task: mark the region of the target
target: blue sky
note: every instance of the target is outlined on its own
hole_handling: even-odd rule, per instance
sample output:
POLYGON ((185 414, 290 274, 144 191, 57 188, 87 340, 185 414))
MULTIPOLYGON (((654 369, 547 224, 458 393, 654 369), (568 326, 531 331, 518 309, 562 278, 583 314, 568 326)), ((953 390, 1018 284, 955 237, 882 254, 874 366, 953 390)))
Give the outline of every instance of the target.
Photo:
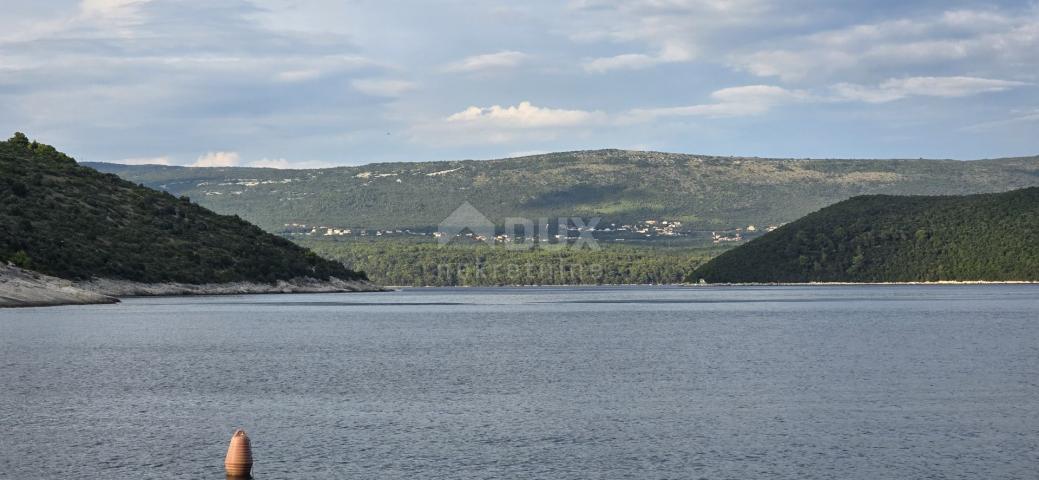
POLYGON ((1039 4, 1034 2, 738 0, 402 1, 346 0, 169 1, 165 0, 43 0, 4 6, 5 28, 0 34, 0 131, 23 131, 84 161, 290 167, 353 165, 373 162, 495 158, 551 151, 616 148, 727 155, 802 157, 925 157, 966 159, 1039 154, 1039 4))

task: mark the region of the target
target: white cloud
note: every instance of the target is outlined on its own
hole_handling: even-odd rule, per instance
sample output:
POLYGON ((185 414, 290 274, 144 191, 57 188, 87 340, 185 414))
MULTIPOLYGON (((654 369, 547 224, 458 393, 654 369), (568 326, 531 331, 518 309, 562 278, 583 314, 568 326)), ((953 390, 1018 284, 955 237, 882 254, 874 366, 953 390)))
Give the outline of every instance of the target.
POLYGON ((445 66, 443 70, 447 72, 472 72, 496 69, 504 69, 513 68, 518 66, 530 58, 528 54, 516 51, 499 51, 501 52, 471 56, 445 66))
POLYGON ((787 81, 813 80, 834 76, 890 74, 940 66, 960 65, 973 71, 1004 72, 1020 72, 1020 67, 1039 63, 1039 10, 1034 9, 1021 14, 965 10, 948 11, 918 19, 897 19, 819 32, 800 37, 773 39, 771 43, 778 43, 782 46, 733 55, 732 62, 734 66, 758 76, 775 76, 787 81))
POLYGON ((955 97, 962 97, 984 93, 1004 91, 1009 89, 1030 85, 1022 82, 971 77, 957 76, 953 77, 913 77, 887 80, 874 87, 847 83, 836 84, 833 89, 840 99, 877 103, 889 102, 912 96, 955 97))
POLYGON ((545 150, 529 150, 525 151, 521 151, 511 152, 505 155, 506 158, 514 158, 534 156, 547 154, 552 152, 545 150))
POLYGON ((396 97, 417 88, 417 84, 413 82, 403 80, 385 79, 358 79, 351 82, 352 87, 361 92, 369 95, 385 97, 396 97))
POLYGON ((128 40, 141 37, 140 26, 147 20, 143 8, 152 0, 82 0, 80 4, 79 15, 68 19, 60 19, 51 25, 60 25, 57 30, 51 33, 59 34, 63 30, 69 29, 74 30, 78 29, 82 32, 93 32, 108 37, 115 37, 128 40))
POLYGON ((601 73, 613 70, 643 69, 669 63, 689 62, 716 49, 725 50, 732 47, 721 39, 735 31, 749 30, 766 20, 770 26, 784 23, 790 9, 784 8, 774 9, 772 3, 764 0, 572 0, 569 9, 580 14, 575 18, 567 18, 571 39, 580 42, 609 42, 617 44, 639 44, 641 52, 594 58, 583 62, 582 67, 590 73, 601 73))
POLYGON ((601 73, 612 70, 623 69, 641 69, 651 67, 661 62, 655 57, 643 54, 623 54, 618 56, 597 58, 585 62, 583 66, 585 70, 594 73, 601 73))
POLYGON ((812 102, 831 102, 854 101, 872 103, 883 103, 914 96, 951 97, 961 97, 990 92, 995 92, 1030 85, 1022 82, 969 77, 911 77, 884 81, 876 86, 868 86, 844 83, 831 86, 832 95, 821 95, 802 90, 793 90, 771 85, 754 85, 726 88, 715 91, 710 95, 714 102, 687 106, 634 109, 618 120, 623 123, 648 122, 664 117, 680 117, 684 116, 716 118, 762 115, 779 106, 812 102))
POLYGON ((979 123, 967 126, 961 129, 962 131, 978 132, 996 129, 1002 129, 1009 126, 1013 126, 1018 124, 1039 123, 1039 108, 1034 108, 1029 110, 1021 110, 1010 112, 1010 117, 1003 119, 979 123))
POLYGON ((781 105, 816 100, 814 96, 806 92, 798 90, 791 90, 776 86, 764 85, 751 85, 747 86, 733 87, 717 90, 711 94, 712 103, 683 106, 631 110, 623 120, 629 122, 640 122, 649 121, 662 117, 687 116, 714 117, 712 118, 750 116, 764 114, 773 108, 781 105))
POLYGON ((295 56, 248 58, 233 57, 227 58, 199 57, 181 57, 164 59, 165 64, 175 67, 218 69, 231 69, 239 71, 264 71, 275 70, 274 81, 288 83, 308 81, 331 75, 381 67, 379 63, 364 57, 353 55, 324 55, 300 58, 295 56))
POLYGON ((80 12, 83 18, 122 22, 139 21, 141 16, 141 7, 149 1, 147 0, 82 0, 80 3, 80 12))
POLYGON ((284 158, 272 159, 265 158, 257 161, 251 162, 249 166, 253 167, 262 168, 286 169, 299 168, 298 165, 295 166, 290 162, 284 158))
POLYGON ((666 46, 658 55, 634 54, 625 54, 609 57, 597 58, 584 62, 583 67, 586 71, 593 73, 602 73, 613 70, 633 70, 649 68, 660 64, 690 61, 694 56, 692 52, 682 45, 673 44, 666 46))
POLYGON ((534 106, 530 102, 524 101, 517 105, 504 107, 497 105, 489 107, 482 107, 472 106, 462 111, 451 115, 446 118, 448 122, 458 124, 484 124, 502 127, 526 128, 563 127, 585 126, 603 120, 606 116, 602 112, 579 110, 553 109, 534 106))
POLYGON ((570 138, 586 136, 592 127, 609 126, 610 117, 602 111, 595 111, 539 107, 525 101, 513 106, 496 105, 488 107, 473 106, 446 117, 413 126, 409 131, 409 140, 429 146, 450 146, 484 144, 522 144, 525 151, 539 142, 556 140, 565 133, 570 138))
POLYGON ((283 169, 303 169, 326 168, 337 166, 335 163, 311 160, 290 160, 283 158, 264 158, 247 163, 249 167, 283 169))
POLYGON ((311 80, 318 78, 322 75, 322 71, 318 69, 302 69, 298 70, 291 70, 279 72, 275 75, 275 79, 282 82, 295 82, 311 80))
POLYGON ((158 157, 147 157, 129 158, 113 161, 113 163, 128 165, 171 165, 172 163, 171 159, 167 156, 162 156, 158 157))
POLYGON ((217 152, 209 152, 198 157, 195 163, 189 166, 198 167, 228 167, 237 166, 240 160, 238 152, 215 151, 217 152))

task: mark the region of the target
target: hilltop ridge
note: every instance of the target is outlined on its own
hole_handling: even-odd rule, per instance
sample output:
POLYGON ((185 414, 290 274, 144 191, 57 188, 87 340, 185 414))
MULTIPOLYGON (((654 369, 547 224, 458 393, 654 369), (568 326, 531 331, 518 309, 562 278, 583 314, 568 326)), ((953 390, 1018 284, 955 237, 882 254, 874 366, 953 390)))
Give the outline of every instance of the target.
POLYGON ((283 170, 241 167, 190 167, 89 164, 98 169, 178 195, 188 195, 218 212, 238 214, 270 231, 279 231, 284 225, 295 223, 360 228, 433 228, 466 200, 494 221, 516 216, 530 218, 568 216, 601 217, 607 222, 630 222, 652 219, 676 220, 703 230, 785 223, 830 204, 862 194, 917 194, 942 195, 998 192, 1039 185, 1039 156, 970 161, 905 159, 886 160, 784 159, 715 156, 617 150, 595 150, 554 153, 506 159, 373 164, 361 166, 283 170))

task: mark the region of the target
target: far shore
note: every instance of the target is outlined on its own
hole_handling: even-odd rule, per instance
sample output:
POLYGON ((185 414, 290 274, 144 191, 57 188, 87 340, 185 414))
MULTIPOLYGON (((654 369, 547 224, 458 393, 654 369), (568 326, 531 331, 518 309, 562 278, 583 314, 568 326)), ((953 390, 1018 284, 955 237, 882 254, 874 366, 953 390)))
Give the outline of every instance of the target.
POLYGON ((692 283, 679 285, 694 287, 731 286, 932 286, 955 285, 1026 285, 1039 284, 1039 281, 936 281, 932 282, 799 282, 751 283, 720 283, 698 284, 692 283))
POLYGON ((928 286, 937 287, 945 285, 1039 285, 1039 282, 1027 281, 1002 281, 998 282, 982 281, 941 281, 937 282, 818 282, 796 283, 791 282, 732 284, 677 284, 689 287, 839 287, 896 286, 928 286))
POLYGON ((409 288, 417 289, 454 288, 556 288, 633 287, 709 288, 728 287, 800 287, 823 286, 959 286, 982 285, 1039 285, 1039 281, 946 281, 924 282, 831 282, 719 283, 631 284, 578 284, 544 285, 527 284, 483 286, 379 286, 367 281, 357 280, 322 280, 307 278, 279 281, 273 284, 251 282, 214 283, 210 284, 160 283, 146 283, 107 279, 94 279, 87 281, 69 281, 6 265, 0 265, 0 307, 24 307, 118 303, 120 298, 275 294, 314 293, 385 292, 409 288))
POLYGON ((936 282, 806 282, 798 283, 794 282, 756 283, 710 283, 706 284, 690 283, 656 284, 521 284, 499 285, 458 285, 448 286, 427 285, 417 286, 399 285, 385 286, 384 288, 391 290, 397 290, 407 288, 419 289, 450 288, 516 288, 531 287, 554 288, 595 287, 680 287, 699 288, 722 287, 757 286, 904 286, 981 285, 1039 285, 1039 281, 938 281, 936 282))

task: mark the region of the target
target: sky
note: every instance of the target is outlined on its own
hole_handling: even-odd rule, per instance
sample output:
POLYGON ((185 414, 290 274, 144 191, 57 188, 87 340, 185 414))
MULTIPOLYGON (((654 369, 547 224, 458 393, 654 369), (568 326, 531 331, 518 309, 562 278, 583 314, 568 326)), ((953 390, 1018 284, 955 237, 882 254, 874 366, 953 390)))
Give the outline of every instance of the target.
POLYGON ((0 131, 22 131, 83 161, 211 166, 231 165, 300 168, 385 162, 500 158, 547 152, 610 148, 718 155, 811 158, 985 158, 1039 154, 1039 4, 1034 1, 658 0, 459 1, 371 0, 40 0, 4 3, 4 29, 0 31, 0 131))

